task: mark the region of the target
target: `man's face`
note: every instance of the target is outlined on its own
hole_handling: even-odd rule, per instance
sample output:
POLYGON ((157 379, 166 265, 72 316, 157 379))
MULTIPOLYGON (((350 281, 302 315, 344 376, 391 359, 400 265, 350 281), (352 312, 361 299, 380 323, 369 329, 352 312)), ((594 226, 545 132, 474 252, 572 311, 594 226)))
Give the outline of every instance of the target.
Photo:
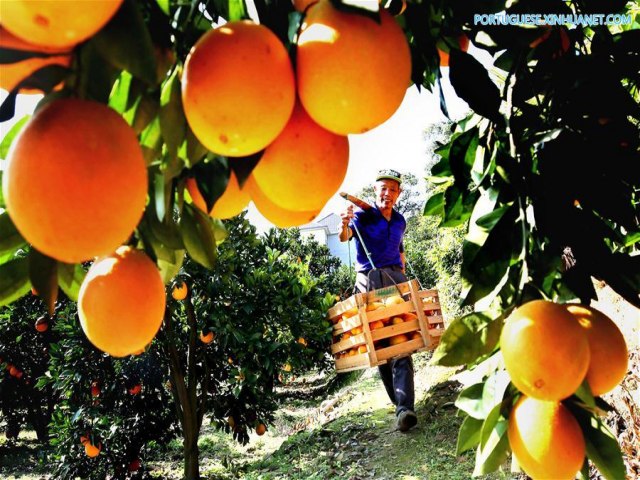
POLYGON ((383 179, 376 182, 374 189, 377 207, 384 209, 391 209, 395 204, 401 192, 401 189, 399 183, 393 180, 387 179, 383 179))

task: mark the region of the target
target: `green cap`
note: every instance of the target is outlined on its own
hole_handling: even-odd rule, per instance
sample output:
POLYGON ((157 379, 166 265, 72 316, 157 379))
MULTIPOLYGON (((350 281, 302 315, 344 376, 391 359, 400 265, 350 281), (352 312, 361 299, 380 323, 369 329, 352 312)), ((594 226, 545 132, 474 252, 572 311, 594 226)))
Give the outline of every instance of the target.
POLYGON ((389 169, 384 169, 379 171, 376 177, 376 181, 387 179, 393 180, 399 183, 400 185, 401 181, 401 174, 395 170, 389 169))

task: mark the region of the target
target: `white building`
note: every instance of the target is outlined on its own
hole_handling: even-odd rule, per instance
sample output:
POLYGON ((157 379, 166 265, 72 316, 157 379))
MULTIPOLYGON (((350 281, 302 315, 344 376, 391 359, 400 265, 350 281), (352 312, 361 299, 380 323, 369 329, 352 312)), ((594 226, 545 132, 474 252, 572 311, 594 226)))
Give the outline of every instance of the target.
POLYGON ((312 222, 299 227, 301 238, 313 238, 319 243, 328 247, 332 255, 338 257, 344 265, 354 264, 356 256, 354 242, 341 242, 339 238, 339 234, 342 227, 342 221, 339 215, 331 213, 312 222))

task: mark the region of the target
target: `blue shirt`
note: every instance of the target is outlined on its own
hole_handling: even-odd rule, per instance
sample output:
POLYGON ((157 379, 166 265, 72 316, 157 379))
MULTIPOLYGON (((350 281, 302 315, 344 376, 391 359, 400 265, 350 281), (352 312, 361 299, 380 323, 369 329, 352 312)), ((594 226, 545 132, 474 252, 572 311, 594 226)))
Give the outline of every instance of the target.
POLYGON ((396 266, 403 267, 400 255, 404 250, 402 242, 406 226, 406 221, 402 214, 393 209, 389 222, 382 214, 376 206, 366 211, 358 208, 354 209, 354 217, 350 223, 356 243, 356 272, 366 272, 373 268, 355 231, 354 225, 357 227, 376 268, 396 266))

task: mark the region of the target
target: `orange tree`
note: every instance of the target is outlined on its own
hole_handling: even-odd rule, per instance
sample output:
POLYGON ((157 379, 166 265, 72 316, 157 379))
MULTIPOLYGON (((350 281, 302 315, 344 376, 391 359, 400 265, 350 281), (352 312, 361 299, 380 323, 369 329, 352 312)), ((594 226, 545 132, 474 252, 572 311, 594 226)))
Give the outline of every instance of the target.
POLYGON ((0 410, 4 419, 6 438, 15 440, 22 428, 35 430, 38 439, 45 444, 49 438, 48 427, 57 397, 50 387, 42 389, 36 387, 38 378, 47 371, 50 358, 50 347, 57 337, 52 330, 52 323, 41 300, 35 296, 29 294, 0 312, 0 410), (36 321, 48 328, 41 327, 39 332, 36 328, 36 321))
MULTIPOLYGON (((92 30, 71 42, 71 65, 49 64, 16 83, 0 110, 1 120, 13 117, 17 91, 37 88, 47 93, 34 122, 19 122, 5 136, 0 152, 5 159, 0 219, 0 299, 3 306, 26 294, 34 284, 52 314, 58 285, 73 298, 83 274, 50 245, 81 212, 90 216, 101 195, 115 205, 146 183, 148 196, 140 219, 135 215, 141 196, 121 207, 128 217, 96 222, 106 233, 86 238, 118 240, 145 250, 168 283, 180 269, 185 255, 209 270, 217 263, 217 244, 225 237, 223 225, 194 206, 185 191, 188 176, 194 178, 209 212, 224 192, 233 170, 235 178, 278 224, 294 225, 307 222, 323 208, 320 203, 299 210, 272 191, 267 196, 250 173, 277 134, 275 126, 284 127, 298 88, 302 105, 317 124, 337 135, 356 134, 376 125, 394 112, 410 79, 417 87, 440 91, 441 107, 446 114, 446 102, 440 86, 445 67, 456 93, 475 113, 457 124, 453 137, 438 150, 442 159, 430 172, 442 189, 428 200, 425 213, 440 216, 445 227, 469 223, 462 259, 463 302, 475 312, 452 322, 435 357, 443 364, 475 364, 495 353, 503 321, 513 309, 533 298, 588 302, 595 296, 590 277, 603 280, 632 303, 639 305, 638 224, 638 33, 637 8, 624 0, 483 1, 415 0, 394 21, 372 1, 367 11, 355 9, 350 0, 323 0, 296 12, 288 0, 254 0, 253 19, 274 33, 285 49, 262 27, 239 27, 235 21, 250 17, 244 1, 125 1, 110 19, 97 12, 38 12, 16 18, 51 19, 39 25, 57 25, 60 18, 91 18, 92 30), (131 127, 146 162, 146 178, 139 174, 130 189, 119 180, 90 174, 72 185, 103 179, 105 188, 75 189, 64 183, 33 189, 29 178, 41 183, 28 151, 42 152, 41 165, 50 170, 62 151, 97 148, 96 154, 65 159, 64 168, 84 168, 83 157, 107 163, 115 132, 132 139, 112 115, 99 108, 59 108, 56 103, 80 105, 70 97, 108 105, 131 127), (602 14, 547 25, 491 24, 489 14, 602 14), (227 38, 242 32, 245 57, 222 48, 222 57, 189 53, 217 38, 227 38), (60 110, 77 114, 96 110, 109 126, 101 136, 101 121, 94 121, 92 130, 74 115, 68 123, 39 121, 60 110), (462 36, 493 58, 489 67, 467 52, 462 36), (32 249, 28 259, 15 254, 27 243, 37 243, 50 257, 32 249), (42 124, 55 149, 38 148, 42 124), (624 25, 586 24, 609 15, 624 25), (210 32, 220 19, 231 22, 215 35, 210 32), (64 202, 76 194, 76 210, 64 202), (25 224, 46 235, 35 237, 25 224), (439 55, 448 49, 448 67, 439 55), (293 62, 287 67, 285 48, 293 62)), ((469 416, 463 425, 460 450, 478 447, 477 474, 495 469, 508 457, 507 419, 518 394, 514 387, 494 388, 498 373, 462 395, 459 405, 469 416)), ((596 416, 600 403, 583 390, 563 401, 579 419, 588 456, 609 479, 623 477, 621 455, 596 416)), ((12 34, 37 44, 30 49, 3 47, 3 63, 53 55, 58 41, 43 41, 37 25, 5 24, 12 34)), ((307 178, 292 164, 299 195, 314 187, 314 178, 307 178)), ((133 171, 139 170, 140 156, 127 140, 127 162, 133 171)), ((63 251, 80 239, 86 235, 67 235, 63 251)), ((51 173, 50 180, 71 177, 51 173)))
POLYGON ((206 269, 187 258, 179 277, 190 287, 184 300, 170 302, 160 337, 170 368, 171 388, 184 441, 184 469, 186 479, 198 476, 198 438, 204 415, 208 412, 213 423, 243 443, 249 442, 249 434, 271 424, 276 406, 275 385, 290 373, 303 372, 313 368, 325 369, 330 365, 326 350, 330 344, 331 326, 323 314, 335 301, 334 295, 316 288, 318 280, 309 273, 309 266, 287 252, 270 247, 268 240, 258 238, 244 215, 228 221, 229 237, 218 249, 219 260, 213 269, 206 269))

